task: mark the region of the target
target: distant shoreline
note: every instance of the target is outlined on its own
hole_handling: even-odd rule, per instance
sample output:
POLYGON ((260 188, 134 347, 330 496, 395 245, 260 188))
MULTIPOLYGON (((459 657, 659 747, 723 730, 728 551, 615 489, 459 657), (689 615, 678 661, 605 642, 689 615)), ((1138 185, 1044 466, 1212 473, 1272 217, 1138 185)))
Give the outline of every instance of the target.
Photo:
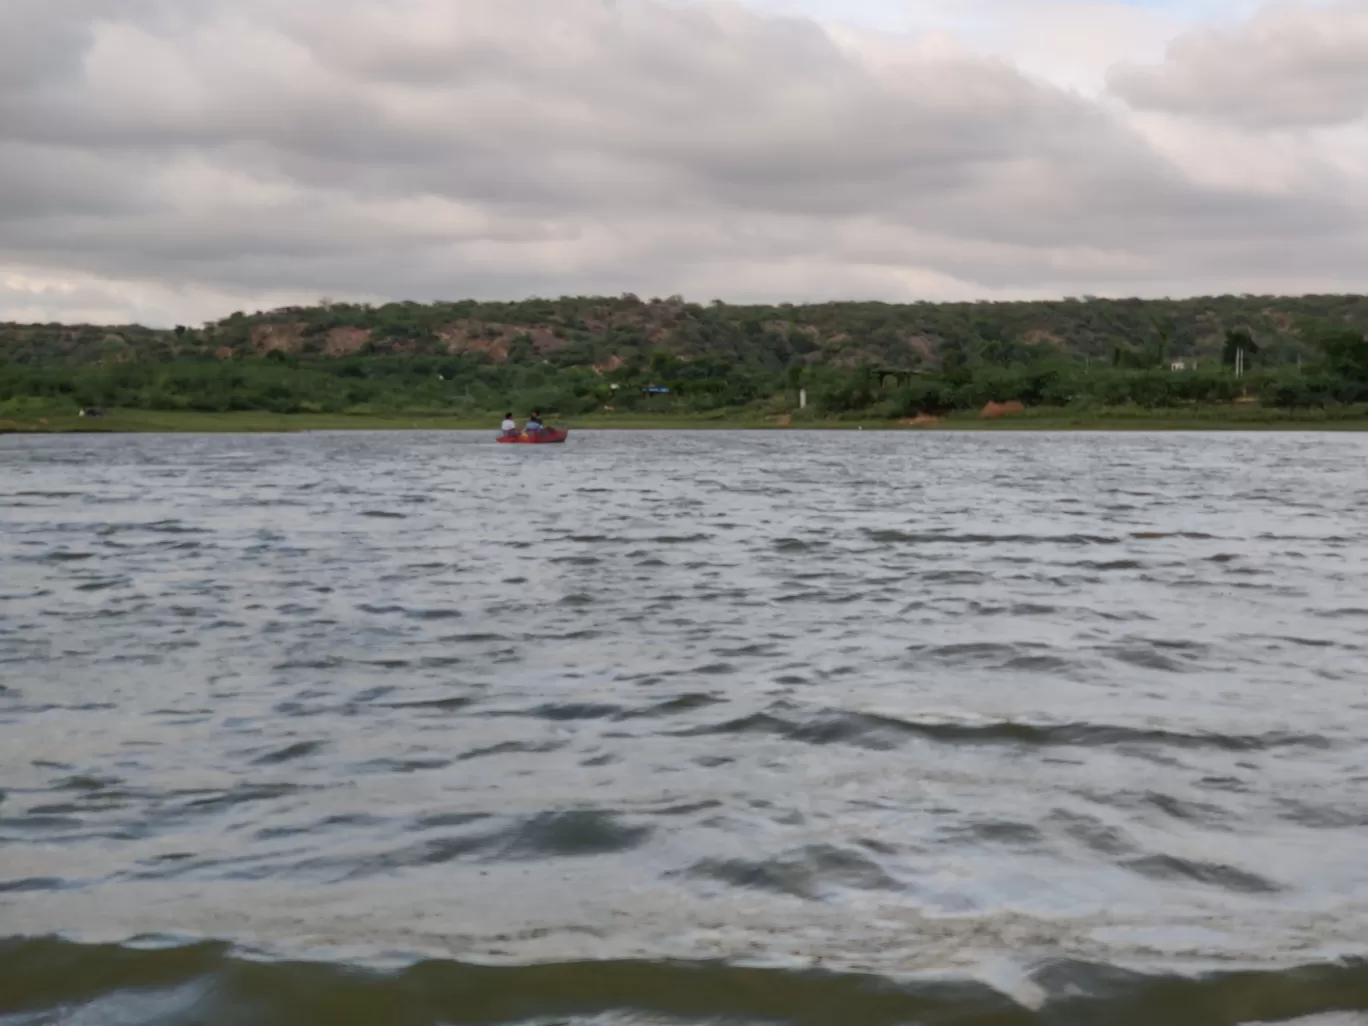
MULTIPOLYGON (((666 414, 593 414, 570 418, 550 418, 555 425, 577 430, 781 430, 962 431, 1262 431, 1293 430, 1368 431, 1368 419, 1360 410, 1338 416, 1326 411, 1297 412, 1250 407, 1207 407, 1187 410, 1151 410, 1124 408, 1083 411, 1039 408, 999 419, 985 419, 977 414, 956 414, 940 419, 915 422, 865 417, 820 418, 796 414, 763 414, 727 411, 723 414, 674 415, 666 414)), ((263 412, 202 413, 170 411, 112 410, 102 417, 81 417, 74 414, 7 416, 0 413, 0 434, 95 434, 290 433, 320 431, 486 431, 492 436, 498 432, 497 420, 454 416, 391 414, 275 414, 263 412)))

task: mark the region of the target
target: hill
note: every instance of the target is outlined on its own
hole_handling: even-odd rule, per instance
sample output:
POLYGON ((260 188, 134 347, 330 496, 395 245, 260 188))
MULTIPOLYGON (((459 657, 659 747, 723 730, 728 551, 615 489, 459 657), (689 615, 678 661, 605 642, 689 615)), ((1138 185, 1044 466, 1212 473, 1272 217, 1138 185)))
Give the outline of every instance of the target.
POLYGON ((903 418, 1010 403, 1041 407, 1170 409, 1254 401, 1285 409, 1338 408, 1368 402, 1368 297, 1225 297, 1176 301, 1107 300, 958 304, 841 303, 769 306, 705 305, 624 296, 493 303, 323 304, 233 316, 196 328, 156 329, 50 325, 0 325, 0 414, 26 416, 90 406, 163 411, 377 415, 397 412, 482 417, 535 409, 568 416, 601 412, 697 415, 862 415, 903 418))
POLYGON ((231 316, 195 329, 0 324, 0 359, 29 366, 206 357, 229 359, 270 353, 319 358, 386 354, 467 355, 491 363, 539 363, 604 370, 663 351, 683 361, 709 358, 757 370, 778 371, 799 364, 850 368, 869 365, 910 369, 938 364, 949 353, 981 354, 988 362, 1008 362, 1024 347, 1050 347, 1067 358, 1151 366, 1170 358, 1218 360, 1227 330, 1247 329, 1258 344, 1264 364, 1292 363, 1309 354, 1301 328, 1304 321, 1333 322, 1368 331, 1368 296, 1220 297, 1180 300, 1094 299, 999 303, 896 304, 861 302, 768 306, 688 303, 677 297, 644 301, 630 295, 617 298, 574 297, 516 302, 393 303, 380 306, 330 303, 231 316))

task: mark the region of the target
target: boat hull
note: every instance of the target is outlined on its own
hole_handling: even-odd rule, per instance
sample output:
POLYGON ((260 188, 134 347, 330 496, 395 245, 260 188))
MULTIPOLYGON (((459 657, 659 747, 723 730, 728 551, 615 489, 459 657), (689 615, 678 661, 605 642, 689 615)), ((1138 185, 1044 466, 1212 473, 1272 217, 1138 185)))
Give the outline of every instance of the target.
POLYGON ((496 441, 501 444, 560 444, 565 442, 568 436, 568 430, 548 429, 532 434, 502 435, 496 436, 496 441))

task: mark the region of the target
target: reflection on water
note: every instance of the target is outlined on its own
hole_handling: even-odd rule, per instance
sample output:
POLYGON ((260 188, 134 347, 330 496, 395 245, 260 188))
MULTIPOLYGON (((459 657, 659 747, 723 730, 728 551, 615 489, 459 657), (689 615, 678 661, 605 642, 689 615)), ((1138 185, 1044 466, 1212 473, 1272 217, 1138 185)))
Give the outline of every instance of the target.
POLYGON ((1368 624, 1368 440, 1327 435, 579 434, 555 451, 494 446, 485 434, 0 439, 0 929, 0 1023, 47 1023, 65 1005, 96 1023, 1241 1023, 1317 1016, 1307 1026, 1342 1026, 1368 1007, 1368 942, 1368 707, 1360 671, 1368 624))

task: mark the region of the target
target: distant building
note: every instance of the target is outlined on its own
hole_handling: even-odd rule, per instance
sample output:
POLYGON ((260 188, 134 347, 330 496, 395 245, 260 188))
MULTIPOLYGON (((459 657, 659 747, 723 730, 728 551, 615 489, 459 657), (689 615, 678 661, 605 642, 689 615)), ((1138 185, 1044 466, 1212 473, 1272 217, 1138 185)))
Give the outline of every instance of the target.
POLYGON ((1182 360, 1175 360, 1171 362, 1171 371, 1176 372, 1186 371, 1187 367, 1186 361, 1182 360))

